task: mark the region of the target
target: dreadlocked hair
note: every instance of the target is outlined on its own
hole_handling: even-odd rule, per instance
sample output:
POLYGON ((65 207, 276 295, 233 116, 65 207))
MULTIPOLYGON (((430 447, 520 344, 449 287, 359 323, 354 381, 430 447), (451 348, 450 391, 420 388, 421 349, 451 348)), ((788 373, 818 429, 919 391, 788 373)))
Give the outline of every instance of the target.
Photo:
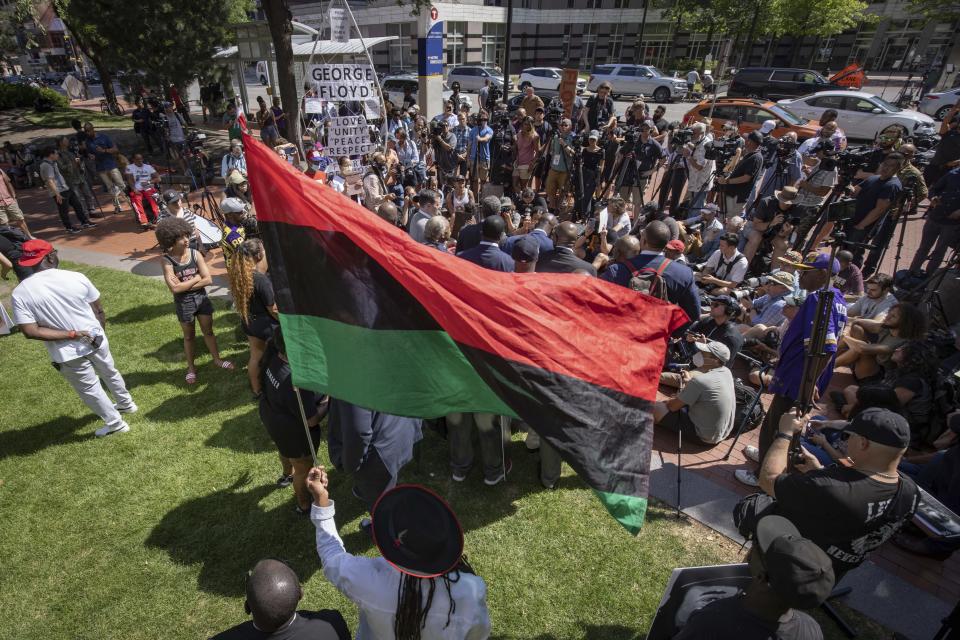
POLYGON ((248 239, 241 244, 234 257, 230 262, 228 272, 231 292, 234 299, 234 304, 244 324, 248 324, 250 298, 253 294, 254 286, 254 276, 255 266, 263 258, 263 243, 258 239, 248 239))
POLYGON ((425 626, 427 616, 431 607, 436 587, 437 580, 441 580, 447 592, 449 603, 445 628, 449 627, 452 616, 455 612, 456 604, 451 592, 451 585, 458 582, 462 573, 475 573, 464 554, 456 568, 436 578, 420 578, 403 573, 398 585, 398 593, 394 629, 396 640, 420 640, 422 630, 425 626), (424 591, 426 587, 426 600, 424 603, 424 591))

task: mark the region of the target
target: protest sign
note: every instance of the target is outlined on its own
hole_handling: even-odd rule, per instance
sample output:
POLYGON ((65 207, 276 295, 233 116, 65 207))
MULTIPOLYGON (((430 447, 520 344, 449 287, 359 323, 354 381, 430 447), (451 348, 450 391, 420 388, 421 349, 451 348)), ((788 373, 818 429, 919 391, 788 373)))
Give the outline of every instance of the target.
POLYGON ((378 99, 376 87, 377 78, 373 68, 366 64, 319 64, 308 66, 308 78, 315 83, 318 98, 329 101, 364 101, 370 99, 378 99))
POLYGON ((370 140, 370 134, 366 119, 361 116, 334 117, 330 121, 330 126, 327 131, 327 138, 328 142, 326 148, 327 154, 332 157, 362 155, 369 152, 375 145, 370 140))
POLYGON ((330 21, 330 39, 335 42, 344 43, 349 42, 349 25, 347 19, 346 9, 342 7, 332 7, 328 10, 330 21))
POLYGON ((317 98, 305 98, 304 103, 304 109, 305 113, 310 114, 319 113, 323 113, 323 105, 321 100, 317 98))

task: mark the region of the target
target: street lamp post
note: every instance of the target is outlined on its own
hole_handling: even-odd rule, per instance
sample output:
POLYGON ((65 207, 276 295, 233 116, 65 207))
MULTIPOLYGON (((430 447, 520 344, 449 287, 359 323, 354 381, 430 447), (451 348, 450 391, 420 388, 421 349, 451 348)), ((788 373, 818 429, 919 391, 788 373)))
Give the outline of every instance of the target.
POLYGON ((639 63, 643 62, 642 58, 643 44, 643 40, 647 15, 649 0, 644 0, 642 19, 637 39, 637 46, 635 50, 635 63, 639 63))

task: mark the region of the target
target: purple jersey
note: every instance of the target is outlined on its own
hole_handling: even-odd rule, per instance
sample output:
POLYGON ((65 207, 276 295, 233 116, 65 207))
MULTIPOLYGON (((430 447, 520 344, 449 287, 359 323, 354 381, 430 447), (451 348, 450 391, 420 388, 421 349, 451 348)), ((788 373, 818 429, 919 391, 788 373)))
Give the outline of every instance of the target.
MULTIPOLYGON (((770 387, 771 392, 797 400, 799 394, 803 370, 806 343, 811 336, 820 290, 809 294, 795 317, 790 323, 781 341, 779 352, 779 358, 770 387)), ((833 354, 818 381, 819 392, 823 394, 832 376, 837 346, 837 341, 847 321, 846 305, 842 292, 832 287, 833 303, 829 319, 825 347, 826 352, 833 354)))

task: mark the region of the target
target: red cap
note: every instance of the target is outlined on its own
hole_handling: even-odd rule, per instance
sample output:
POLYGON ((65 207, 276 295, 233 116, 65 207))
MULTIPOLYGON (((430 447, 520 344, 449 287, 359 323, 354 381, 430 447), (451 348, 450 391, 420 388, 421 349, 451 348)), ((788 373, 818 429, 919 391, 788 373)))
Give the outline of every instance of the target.
POLYGON ((667 243, 666 248, 671 250, 680 251, 684 251, 685 247, 683 242, 678 239, 676 240, 672 240, 667 243))
POLYGON ((49 242, 39 239, 29 239, 21 245, 21 256, 18 261, 21 266, 27 267, 34 266, 43 260, 44 257, 54 251, 54 247, 49 242))

